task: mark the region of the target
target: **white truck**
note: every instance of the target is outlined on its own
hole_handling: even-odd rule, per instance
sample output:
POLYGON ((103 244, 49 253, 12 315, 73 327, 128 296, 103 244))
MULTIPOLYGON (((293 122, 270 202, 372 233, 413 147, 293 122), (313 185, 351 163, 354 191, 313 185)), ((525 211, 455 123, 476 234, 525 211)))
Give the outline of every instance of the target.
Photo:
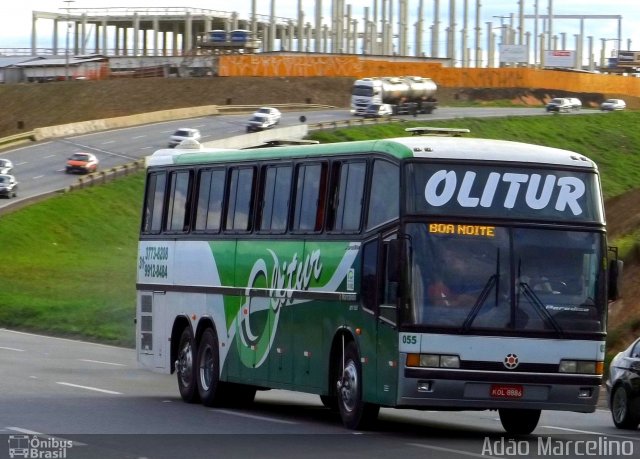
POLYGON ((352 88, 351 105, 351 113, 362 117, 370 105, 390 104, 394 115, 425 113, 430 115, 437 106, 437 101, 434 97, 437 89, 435 82, 429 78, 414 76, 407 76, 403 77, 378 77, 364 78, 356 80, 352 88))

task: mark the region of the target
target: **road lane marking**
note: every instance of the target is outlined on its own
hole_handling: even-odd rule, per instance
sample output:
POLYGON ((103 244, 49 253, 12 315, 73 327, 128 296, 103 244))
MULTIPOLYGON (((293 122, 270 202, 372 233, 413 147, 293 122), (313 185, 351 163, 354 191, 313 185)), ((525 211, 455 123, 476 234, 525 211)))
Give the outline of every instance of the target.
POLYGON ((75 142, 70 141, 65 139, 62 139, 57 142, 68 144, 81 149, 94 151, 95 152, 101 153, 112 156, 119 157, 131 160, 137 160, 141 158, 134 157, 105 150, 95 147, 96 146, 85 145, 75 142))
POLYGON ((44 339, 61 341, 97 347, 104 348, 114 349, 119 350, 128 350, 121 347, 110 345, 78 340, 42 335, 40 335, 33 333, 11 330, 4 328, 0 327, 1 332, 14 334, 32 337, 42 338, 44 339))
POLYGON ((147 135, 141 135, 137 136, 133 136, 132 139, 139 139, 147 137, 147 135))
POLYGON ((55 154, 51 154, 51 155, 44 156, 43 159, 52 158, 52 157, 56 157, 56 155, 55 154))
POLYGON ((0 346, 0 350, 6 350, 18 352, 25 352, 25 350, 21 349, 6 347, 4 347, 0 346))
POLYGON ((125 364, 109 362, 95 360, 87 359, 77 359, 84 362, 93 363, 95 363, 107 365, 120 366, 126 366, 125 364))
POLYGON ((541 428, 545 428, 554 430, 558 430, 576 433, 584 434, 588 434, 608 437, 619 438, 631 440, 638 441, 640 440, 638 437, 631 437, 613 434, 599 432, 582 430, 552 426, 538 426, 541 428))
POLYGON ((474 453, 462 450, 453 449, 434 446, 430 445, 415 443, 407 443, 407 445, 427 449, 462 455, 481 458, 496 459, 501 459, 494 456, 483 454, 474 453))
POLYGON ((75 446, 87 446, 87 444, 85 443, 75 441, 66 439, 62 437, 53 436, 30 430, 17 427, 12 427, 10 426, 5 428, 8 430, 24 434, 31 435, 36 435, 36 436, 48 439, 55 439, 60 441, 71 442, 75 446))
POLYGON ((107 140, 109 141, 104 141, 100 143, 103 145, 105 145, 117 142, 114 140, 107 140))
POLYGON ((92 391, 98 392, 115 395, 122 395, 122 393, 120 392, 112 391, 89 386, 85 386, 64 382, 56 382, 57 384, 70 387, 79 388, 92 391))
POLYGON ((298 424, 297 422, 285 420, 278 419, 270 417, 261 416, 242 413, 231 411, 220 409, 212 409, 208 411, 216 412, 242 417, 271 422, 286 424, 298 424))
POLYGON ((37 180, 43 178, 44 176, 45 175, 40 175, 38 176, 32 177, 33 180, 37 180))

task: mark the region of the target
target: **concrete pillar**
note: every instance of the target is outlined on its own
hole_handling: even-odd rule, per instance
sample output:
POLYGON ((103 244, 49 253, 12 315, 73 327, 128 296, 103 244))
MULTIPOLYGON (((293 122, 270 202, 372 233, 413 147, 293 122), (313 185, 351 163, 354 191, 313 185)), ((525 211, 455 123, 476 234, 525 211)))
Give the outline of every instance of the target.
POLYGON ((415 44, 414 48, 415 50, 414 55, 420 58, 423 54, 423 49, 422 45, 424 29, 424 23, 423 19, 424 13, 424 0, 420 0, 418 7, 418 19, 415 25, 415 44))
POLYGON ((447 57, 451 59, 452 64, 455 65, 456 55, 455 47, 456 25, 456 0, 450 0, 449 12, 449 16, 448 53, 447 57))
POLYGON ((314 16, 315 21, 314 40, 315 40, 314 47, 314 52, 320 52, 322 45, 322 32, 321 34, 322 26, 322 0, 316 0, 315 3, 315 18, 314 16))
POLYGON ((588 54, 589 52, 588 60, 589 64, 588 65, 588 69, 593 72, 595 70, 595 66, 593 50, 593 36, 588 36, 588 54))
POLYGON ((493 63, 490 58, 491 53, 491 49, 492 43, 491 39, 493 32, 493 26, 492 22, 486 22, 487 34, 487 42, 486 46, 487 60, 487 68, 491 68, 493 65, 493 63))
POLYGON ((124 27, 122 28, 123 36, 123 55, 125 56, 129 56, 128 43, 128 28, 124 27))
POLYGON ((461 32, 461 58, 463 67, 468 67, 468 51, 467 47, 468 33, 468 19, 469 9, 468 0, 463 0, 463 26, 461 32))
POLYGON ((81 31, 79 39, 79 44, 80 54, 84 55, 87 54, 86 48, 87 36, 87 14, 83 13, 81 17, 80 29, 81 31))
POLYGON ((53 55, 58 55, 58 43, 59 35, 58 37, 59 31, 58 32, 59 22, 61 22, 57 19, 54 19, 53 31, 52 42, 52 51, 53 55))
POLYGON ((100 31, 100 27, 98 23, 94 23, 94 53, 99 54, 100 52, 100 38, 101 40, 100 31))
POLYGON ((481 33, 481 4, 480 0, 476 0, 476 16, 475 39, 475 67, 478 68, 482 67, 482 60, 481 33))
POLYGON ((174 23, 173 27, 172 42, 172 55, 174 56, 181 55, 181 53, 179 50, 178 45, 179 29, 179 25, 178 23, 174 23))
POLYGON ((36 34, 37 26, 36 28, 37 22, 37 18, 35 12, 32 12, 32 18, 31 39, 31 55, 36 55, 37 53, 37 32, 36 34))
POLYGON ((132 44, 133 50, 132 55, 137 57, 140 53, 139 39, 140 31, 140 19, 138 13, 134 11, 133 19, 132 44))
POLYGON ((540 53, 540 67, 543 68, 545 67, 545 34, 541 33, 539 37, 540 45, 539 43, 540 53))
POLYGON ((183 53, 190 52, 193 48, 193 18, 191 12, 187 11, 185 18, 185 31, 183 37, 183 53))
POLYGON ((436 58, 439 57, 439 40, 440 22, 439 13, 440 15, 439 8, 439 0, 434 0, 434 22, 432 28, 432 48, 431 55, 436 58))
POLYGON ((266 50, 269 51, 274 51, 275 47, 276 31, 276 18, 275 20, 276 15, 275 10, 275 0, 271 0, 270 10, 269 31, 269 36, 267 45, 266 50))

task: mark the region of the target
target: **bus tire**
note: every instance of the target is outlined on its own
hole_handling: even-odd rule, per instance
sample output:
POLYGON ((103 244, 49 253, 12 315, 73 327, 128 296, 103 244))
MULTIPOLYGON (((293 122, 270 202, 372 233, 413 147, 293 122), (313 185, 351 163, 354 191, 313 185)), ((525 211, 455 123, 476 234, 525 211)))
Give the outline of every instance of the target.
POLYGON ((613 421, 617 428, 622 429, 629 429, 634 430, 638 427, 640 420, 632 414, 631 400, 625 387, 620 385, 615 387, 611 396, 611 412, 613 421))
POLYGON ((198 347, 197 358, 197 380, 198 392, 202 403, 206 406, 215 406, 219 404, 221 398, 221 384, 219 380, 220 369, 219 366, 219 360, 218 341, 212 328, 207 328, 203 333, 198 347))
POLYGON ((541 410, 527 409, 499 409, 499 416, 503 427, 508 434, 515 435, 528 435, 536 428, 541 414, 541 410))
POLYGON ((186 326, 182 332, 180 337, 178 349, 178 354, 175 367, 180 395, 185 402, 190 403, 197 403, 199 399, 197 380, 196 354, 197 352, 196 343, 190 326, 186 326))
POLYGON ((371 426, 376 421, 380 406, 368 403, 362 401, 362 372, 361 363, 355 343, 352 341, 346 345, 344 352, 344 369, 342 365, 342 356, 339 355, 336 363, 338 370, 337 394, 338 407, 344 426, 350 429, 365 429, 371 426))

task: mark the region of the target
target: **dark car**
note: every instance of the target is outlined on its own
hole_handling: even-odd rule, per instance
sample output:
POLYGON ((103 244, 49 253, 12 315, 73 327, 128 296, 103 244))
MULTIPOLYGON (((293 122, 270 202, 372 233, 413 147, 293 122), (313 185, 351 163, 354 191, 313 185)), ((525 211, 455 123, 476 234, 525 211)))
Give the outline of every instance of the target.
POLYGON ((609 373, 609 377, 606 383, 609 396, 608 398, 614 424, 621 429, 636 429, 640 423, 640 337, 626 349, 615 356, 610 364, 609 373))
POLYGON ((4 174, 0 176, 0 195, 9 198, 17 196, 18 183, 13 175, 4 174))

